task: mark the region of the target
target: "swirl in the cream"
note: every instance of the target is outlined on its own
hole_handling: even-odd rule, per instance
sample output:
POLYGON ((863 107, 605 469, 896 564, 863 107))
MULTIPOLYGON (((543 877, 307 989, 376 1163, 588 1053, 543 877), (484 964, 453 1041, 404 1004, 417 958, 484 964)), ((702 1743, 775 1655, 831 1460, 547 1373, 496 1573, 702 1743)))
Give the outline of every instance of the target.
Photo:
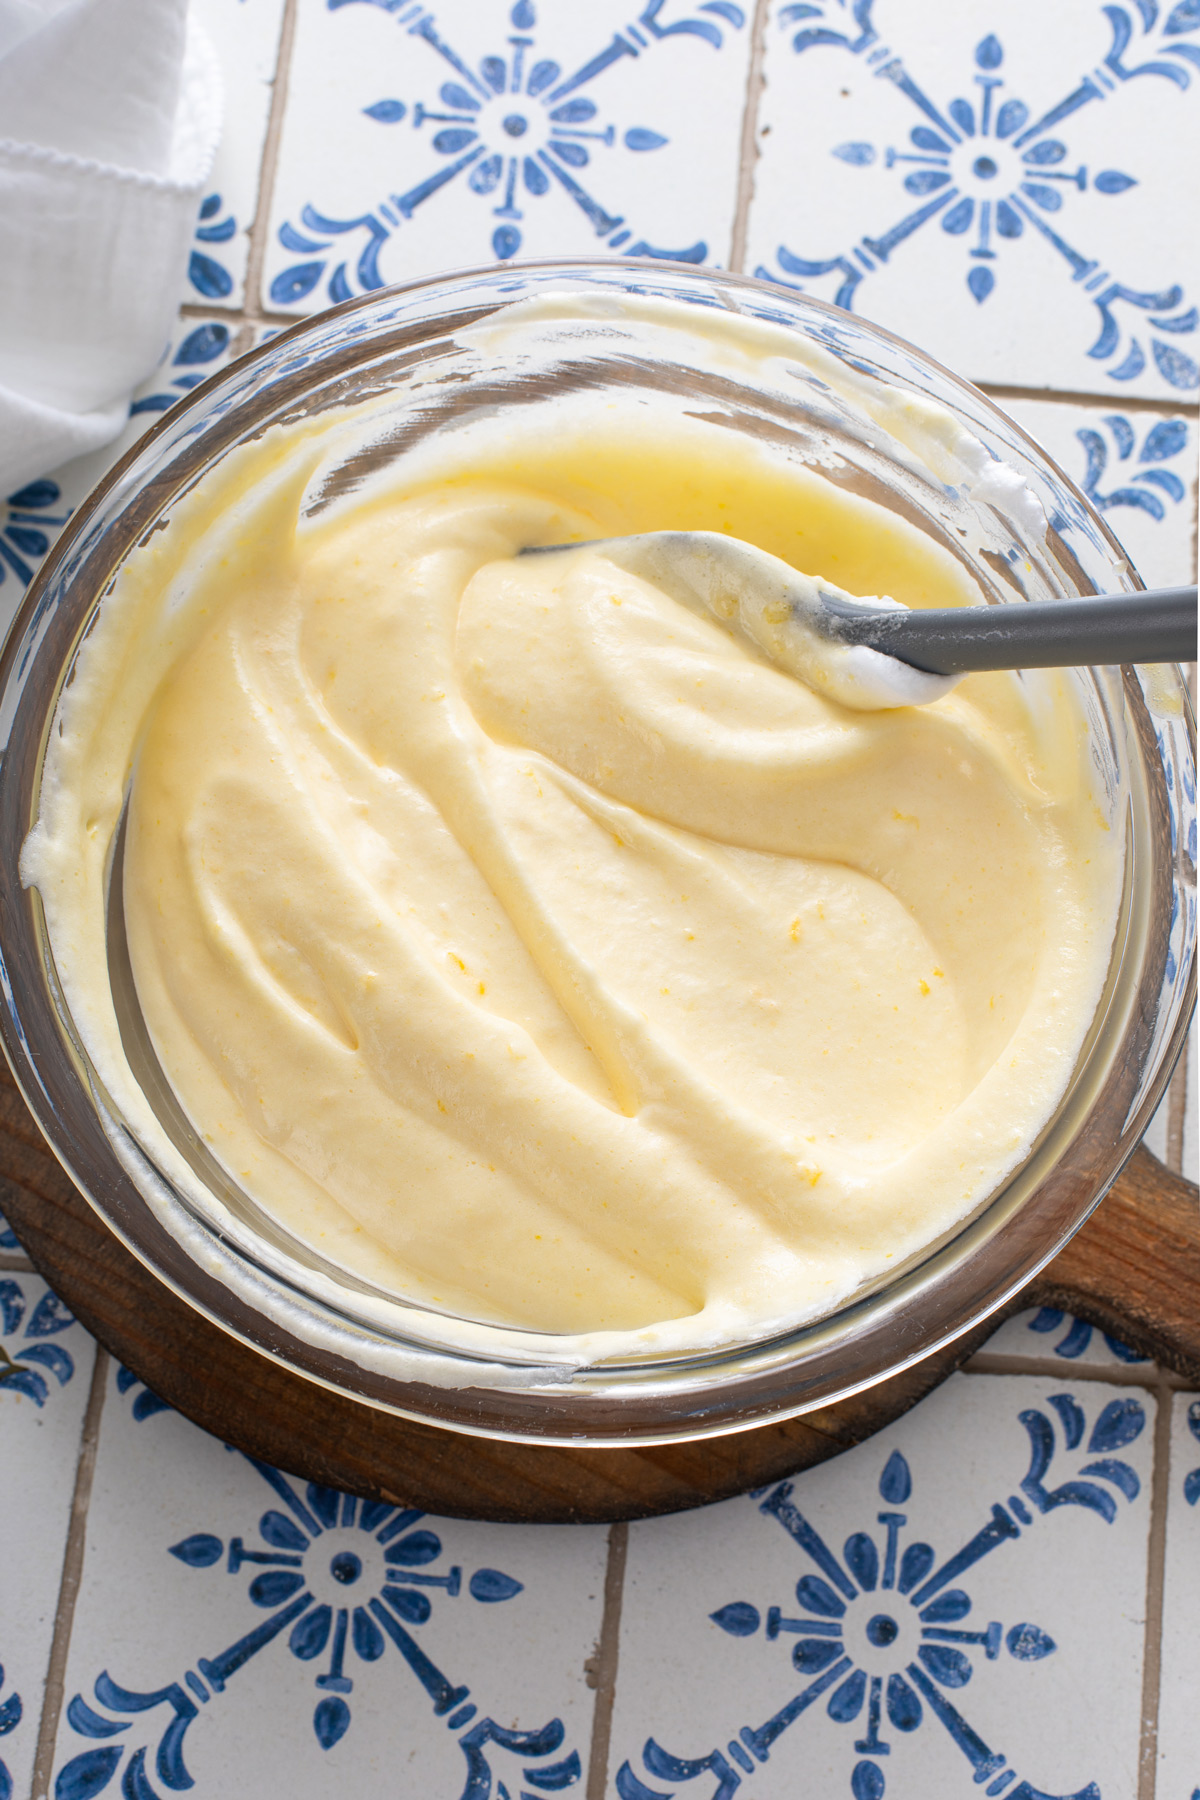
MULTIPOLYGON (((187 1112, 238 1183, 330 1259, 444 1313, 559 1333, 622 1332, 659 1345, 719 1342, 822 1311, 950 1226, 994 1187, 1027 1149, 1061 1095, 1103 981, 1120 859, 1091 794, 1084 723, 1068 677, 975 677, 931 706, 853 712, 774 664, 762 648, 593 551, 520 560, 522 545, 681 523, 755 534, 748 493, 764 491, 765 453, 709 428, 678 422, 639 427, 638 449, 567 430, 506 482, 463 447, 460 479, 342 508, 300 530, 268 480, 180 603, 162 679, 138 716, 123 895, 137 992, 158 1055, 187 1112)), ((965 576, 913 529, 802 470, 774 464, 770 480, 820 541, 845 545, 843 564, 809 571, 931 605, 971 598, 965 576)), ((72 828, 59 795, 26 860, 54 922, 63 835, 104 810, 78 793, 72 828)), ((188 565, 166 540, 140 605, 188 565)), ((69 756, 103 708, 83 680, 69 756)), ((110 713, 124 664, 97 647, 110 713)), ((89 979, 67 951, 67 985, 89 979)), ((109 807, 125 780, 111 758, 109 807)), ((188 543, 206 542, 201 510, 188 543)))

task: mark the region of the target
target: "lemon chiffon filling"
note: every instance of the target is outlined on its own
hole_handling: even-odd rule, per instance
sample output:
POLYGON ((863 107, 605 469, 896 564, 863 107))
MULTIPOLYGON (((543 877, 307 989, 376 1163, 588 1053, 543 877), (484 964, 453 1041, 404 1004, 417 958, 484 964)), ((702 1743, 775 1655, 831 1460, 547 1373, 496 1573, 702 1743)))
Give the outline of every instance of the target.
POLYGON ((394 485, 302 521, 299 503, 319 440, 274 432, 232 457, 130 561, 65 694, 23 875, 40 887, 67 1000, 102 1070, 127 1086, 100 949, 104 854, 128 791, 123 897, 136 992, 158 1057, 189 1118, 236 1182, 302 1241, 392 1293, 463 1320, 664 1347, 729 1341, 823 1312, 968 1214, 1023 1157, 1061 1098, 1105 979, 1120 881, 1120 848, 1095 797, 1087 726, 1071 674, 976 675, 930 706, 851 711, 593 549, 566 558, 520 559, 522 546, 661 528, 725 530, 849 590, 920 606, 979 603, 964 566, 907 522, 757 443, 683 416, 575 420, 569 409, 532 413, 503 458, 460 431, 456 466, 431 486, 394 485))

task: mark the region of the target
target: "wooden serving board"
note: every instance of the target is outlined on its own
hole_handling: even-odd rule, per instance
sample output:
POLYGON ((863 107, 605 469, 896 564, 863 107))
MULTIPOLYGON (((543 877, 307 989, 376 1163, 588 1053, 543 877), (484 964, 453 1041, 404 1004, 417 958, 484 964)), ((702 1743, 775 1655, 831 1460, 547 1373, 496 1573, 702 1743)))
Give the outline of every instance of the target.
POLYGON ((702 1441, 625 1449, 581 1449, 480 1439, 401 1419, 327 1390, 259 1355, 203 1318, 157 1281, 108 1230, 53 1158, 6 1070, 0 1064, 0 1205, 39 1271, 95 1337, 163 1399, 215 1436, 304 1479, 445 1515, 510 1521, 601 1522, 663 1514, 730 1497, 827 1459, 866 1438, 905 1412, 970 1356, 1008 1314, 1033 1305, 1051 1305, 1081 1317, 1187 1377, 1200 1381, 1200 1205, 1196 1186, 1179 1179, 1140 1148, 1102 1205, 1054 1261, 999 1314, 914 1367, 852 1398, 790 1420, 702 1441))

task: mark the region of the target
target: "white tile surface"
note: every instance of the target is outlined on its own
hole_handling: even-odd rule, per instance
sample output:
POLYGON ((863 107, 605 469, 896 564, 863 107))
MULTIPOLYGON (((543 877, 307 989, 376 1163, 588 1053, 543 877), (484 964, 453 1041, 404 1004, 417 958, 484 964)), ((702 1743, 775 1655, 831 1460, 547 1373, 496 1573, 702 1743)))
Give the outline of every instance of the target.
POLYGON ((1098 1368, 1139 1369, 1150 1379, 1153 1365, 1124 1345, 1083 1321, 1053 1309, 1041 1308, 1018 1313, 1004 1323, 984 1346, 987 1354, 1036 1359, 1061 1364, 1064 1380, 1069 1380, 1071 1367, 1081 1365, 1093 1371, 1098 1368))
POLYGON ((1178 1395, 1173 1404, 1165 1572, 1156 1800, 1187 1800, 1200 1785, 1200 1708, 1196 1705, 1200 1686, 1200 1635, 1196 1629, 1200 1613, 1200 1400, 1193 1395, 1178 1395))
POLYGON ((749 45, 747 5, 663 0, 632 7, 627 0, 519 0, 509 5, 450 0, 432 10, 406 0, 398 5, 301 6, 273 204, 263 304, 304 313, 383 283, 496 260, 599 253, 646 254, 720 263, 729 256, 749 45))
POLYGON ((1046 6, 1042 0, 967 0, 933 12, 896 0, 854 5, 838 0, 791 6, 775 0, 768 30, 760 143, 747 266, 832 300, 840 291, 859 313, 881 322, 976 381, 1132 396, 1194 397, 1198 377, 1195 303, 1200 296, 1200 240, 1187 222, 1180 171, 1196 164, 1200 72, 1192 59, 1200 17, 1156 4, 1046 6), (1112 52, 1128 32, 1124 58, 1112 52))
MULTIPOLYGON (((937 1800, 991 1790, 1077 1795, 1093 1779, 1106 1800, 1136 1794, 1152 1401, 1095 1376, 1147 1373, 1066 1317, 1037 1332, 1030 1313, 1007 1323, 987 1350, 1054 1362, 1059 1378, 960 1376, 884 1435, 792 1483, 791 1499, 839 1557, 851 1532, 886 1540, 879 1513, 905 1513, 898 1546, 925 1540, 942 1560, 1019 1499, 1033 1519, 956 1579, 972 1610, 938 1629, 1001 1634, 963 1649, 974 1669, 965 1687, 940 1692, 1003 1764, 975 1786, 982 1751, 924 1710, 911 1736, 883 1717, 837 1723, 825 1709, 850 1670, 810 1703, 759 1764, 740 1737, 822 1677, 789 1661, 804 1635, 768 1623, 805 1616, 795 1582, 818 1568, 756 1499, 631 1528, 608 1792, 713 1800, 719 1771, 644 1760, 646 1739, 692 1761, 722 1751, 747 1800, 937 1800), (1111 1521, 1068 1495, 1042 1515, 1021 1487, 1031 1463, 1023 1410, 1051 1422, 1054 1448, 1045 1487, 1077 1480, 1108 1496, 1111 1521), (1129 1442, 1088 1454, 1089 1434, 1107 1406, 1144 1427, 1129 1442), (1024 1623, 1048 1633, 1056 1648, 1023 1661, 1008 1649, 1008 1632, 1024 1623), (1081 1442, 1067 1448, 1062 1413, 1047 1402, 1072 1393, 1086 1423, 1081 1442), (738 1602, 758 1614, 753 1633, 722 1631, 709 1615, 738 1602), (1137 1497, 1083 1467, 1106 1457, 1137 1473, 1137 1497)), ((941 10, 892 0, 770 0, 766 97, 747 263, 830 298, 847 270, 804 276, 777 259, 837 260, 947 191, 907 194, 905 177, 938 165, 887 160, 922 153, 910 130, 934 126, 895 81, 910 75, 942 113, 956 95, 978 107, 984 79, 1038 111, 1092 79, 1103 91, 1045 134, 1067 152, 1031 178, 1064 201, 1052 214, 1026 194, 1021 238, 999 239, 993 203, 988 257, 979 257, 981 210, 961 234, 940 228, 953 200, 861 273, 853 303, 979 380, 1098 396, 1095 404, 1006 402, 1094 499, 1148 582, 1186 578, 1194 527, 1195 390, 1165 378, 1190 379, 1200 333, 1151 325, 1189 322, 1200 255, 1182 197, 1193 166, 1200 68, 1177 52, 1200 41, 1194 15, 1171 0, 1048 8, 1034 0, 969 0, 941 10), (1105 63, 1118 16, 1131 28, 1125 66, 1170 62, 1190 86, 1151 71, 1123 83, 1105 63), (1134 294, 1112 306, 1117 339, 1096 358, 1100 295, 1115 281, 1134 294), (1080 282, 1034 217, 1098 265, 1080 282), (1188 443, 1164 433, 1149 396, 1178 405, 1188 443), (1138 301, 1176 284, 1185 292, 1159 311, 1138 301), (1135 178, 1122 192, 1097 190, 1104 169, 1135 178), (806 31, 857 39, 868 42, 793 44, 806 31), (975 53, 993 35, 1002 60, 982 69, 975 53), (995 277, 983 301, 966 284, 980 269, 995 277), (854 142, 875 152, 854 162, 831 152, 854 142)), ((228 126, 216 169, 188 300, 226 311, 183 321, 120 442, 0 515, 0 625, 73 506, 161 409, 231 354, 240 306, 304 313, 366 286, 500 257, 631 251, 642 244, 723 264, 730 254, 750 46, 750 0, 442 0, 302 0, 261 295, 243 293, 283 0, 196 0, 225 70, 228 126), (606 49, 612 62, 558 101, 593 101, 595 114, 554 121, 587 164, 547 151, 549 93, 606 49), (523 93, 494 93, 480 59, 521 49, 523 93), (480 148, 474 162, 420 199, 421 184, 480 148), (550 58, 561 73, 530 97, 529 71, 550 58), (434 133, 475 128, 459 150, 435 150, 434 133), (544 195, 522 185, 528 152, 546 176, 544 195), (448 81, 475 94, 477 109, 443 98, 448 81), (667 141, 631 150, 625 134, 640 129, 667 141), (500 182, 475 179, 501 153, 500 182)), ((172 1792, 155 1759, 176 1705, 196 1704, 181 1749, 198 1800, 264 1795, 506 1800, 584 1791, 594 1696, 583 1675, 601 1626, 606 1533, 413 1520, 390 1541, 432 1531, 442 1550, 410 1571, 459 1588, 408 1586, 433 1602, 429 1619, 403 1629, 479 1712, 451 1728, 391 1638, 373 1662, 348 1649, 336 1674, 332 1637, 309 1659, 289 1647, 291 1629, 326 1604, 381 1597, 383 1545, 354 1523, 269 1545, 261 1521, 321 1516, 299 1482, 283 1497, 250 1465, 110 1373, 64 1699, 80 1694, 113 1735, 77 1731, 64 1707, 55 1770, 109 1751, 105 1796, 172 1792), (221 1676, 219 1657, 296 1600, 254 1605, 250 1582, 296 1565, 230 1560, 296 1555, 314 1603, 221 1676), (492 1742, 474 1788, 461 1744, 487 1718, 512 1731, 562 1722, 561 1742, 520 1755, 492 1742), (470 1579, 481 1567, 504 1571, 522 1590, 494 1604, 471 1597, 470 1579), (103 1670, 130 1692, 164 1696, 145 1712, 96 1698, 103 1670), (363 1562, 354 1582, 333 1579, 339 1553, 363 1562)), ((41 1281, 1 1271, 27 1302, 4 1346, 18 1362, 28 1344, 68 1350, 73 1371, 62 1387, 45 1364, 45 1407, 0 1382, 0 1495, 7 1530, 0 1562, 0 1756, 25 1800, 94 1348, 78 1326, 27 1340, 41 1281)), ((1182 1482, 1200 1460, 1184 1397, 1174 1402, 1157 1800, 1189 1800, 1200 1781, 1196 1716, 1200 1502, 1188 1505, 1182 1482)), ((887 1612, 882 1589, 848 1604, 843 1636, 864 1671, 896 1673, 886 1654, 915 1649, 912 1608, 895 1593, 896 1646, 868 1646, 864 1621, 887 1612)), ((983 151, 961 145, 951 157, 977 200, 1005 181, 960 170, 983 151)), ((1195 1178, 1195 1063, 1184 1153, 1195 1178)))
POLYGON ((224 116, 222 138, 200 216, 183 299, 194 304, 243 305, 250 230, 255 213, 260 167, 270 108, 284 0, 192 0, 195 13, 208 32, 216 50, 224 84, 224 116))
MULTIPOLYGON (((1181 1061, 1184 1071, 1184 1089, 1182 1129, 1182 1175, 1194 1183, 1198 1180, 1198 1150, 1200 1146, 1197 1127, 1197 1021, 1193 1020, 1181 1061)), ((1164 1161, 1168 1159, 1167 1118, 1175 1102, 1169 1093, 1159 1108, 1143 1140, 1152 1151, 1164 1161)), ((1178 1069, 1171 1085, 1174 1091, 1178 1078, 1178 1069)))
POLYGON ((343 1498, 261 1470, 168 1410, 156 1410, 139 1383, 122 1390, 114 1375, 105 1404, 65 1691, 68 1702, 78 1693, 99 1721, 128 1725, 106 1737, 80 1708, 63 1710, 57 1769, 109 1747, 125 1775, 143 1746, 150 1774, 177 1701, 189 1718, 181 1753, 199 1800, 254 1792, 303 1800, 337 1791, 361 1800, 397 1793, 454 1796, 466 1788, 468 1749, 488 1718, 505 1730, 543 1734, 525 1746, 483 1741, 479 1747, 512 1794, 528 1783, 575 1790, 588 1753, 593 1703, 583 1669, 599 1634, 607 1540, 604 1530, 488 1526, 405 1515, 382 1507, 367 1515, 343 1498), (103 1671, 129 1693, 154 1693, 182 1683, 148 1711, 95 1682, 103 1671), (336 1622, 349 1612, 349 1635, 339 1660, 336 1622), (403 1583, 407 1569, 412 1585, 385 1595, 389 1572, 403 1583), (405 1648, 383 1635, 388 1621, 405 1648))
MULTIPOLYGON (((0 1770, 6 1769, 14 1794, 26 1795, 31 1779, 81 1438, 95 1354, 93 1342, 35 1275, 0 1272, 0 1516, 4 1520, 0 1565, 0 1770)), ((0 1772, 0 1795, 10 1792, 0 1772)))
MULTIPOLYGON (((906 1418, 863 1446, 792 1481, 786 1498, 836 1560, 836 1576, 794 1517, 790 1536, 767 1493, 673 1520, 631 1526, 609 1781, 622 1800, 673 1790, 682 1779, 646 1743, 691 1761, 721 1754, 757 1800, 810 1794, 888 1796, 890 1800, 950 1800, 1012 1769, 1038 1793, 1075 1795, 1094 1778, 1111 1797, 1136 1792, 1153 1402, 1142 1394, 1089 1382, 1070 1400, 1070 1387, 1033 1378, 957 1376, 906 1418), (913 1603, 927 1604, 945 1561, 989 1529, 998 1537, 990 1551, 936 1589, 956 1619, 935 1626, 969 1638, 936 1646, 955 1653, 948 1672, 958 1688, 909 1675, 924 1629, 913 1603), (900 1561, 911 1544, 929 1543, 912 1599, 885 1589, 887 1539, 895 1530, 900 1561), (806 1693, 810 1701, 769 1747, 769 1761, 751 1755, 755 1732, 806 1693), (921 1692, 921 1720, 893 1705, 912 1737, 889 1717, 885 1699, 892 1674, 921 1692), (858 1532, 872 1538, 880 1585, 867 1592, 850 1575, 858 1532), (851 1711, 845 1686, 857 1668, 868 1678, 862 1711, 839 1722, 827 1709, 835 1692, 851 1711), (1040 1490, 1030 1476, 1034 1435, 1052 1451, 1040 1490), (870 1678, 879 1676, 885 1700, 877 1735, 870 1734, 870 1678), (814 1665, 829 1643, 847 1654, 821 1672, 814 1665), (1063 1414, 1083 1436, 1068 1449, 1063 1414), (817 1620, 809 1635, 792 1624, 806 1615, 817 1620), (970 1596, 969 1613, 949 1602, 952 1594, 970 1596)), ((695 1794, 707 1800, 714 1774, 699 1771, 695 1794)))
POLYGON ((1169 1151, 1169 1123, 1171 1103, 1169 1094, 1164 1098, 1147 1128, 1142 1140, 1146 1147, 1162 1161, 1167 1162, 1169 1151))
POLYGON ((1097 506, 1147 586, 1163 586, 1195 580, 1195 562, 1197 434, 1195 415, 1181 412, 1172 416, 1137 408, 1092 409, 1066 403, 1008 400, 1003 405, 1097 506))

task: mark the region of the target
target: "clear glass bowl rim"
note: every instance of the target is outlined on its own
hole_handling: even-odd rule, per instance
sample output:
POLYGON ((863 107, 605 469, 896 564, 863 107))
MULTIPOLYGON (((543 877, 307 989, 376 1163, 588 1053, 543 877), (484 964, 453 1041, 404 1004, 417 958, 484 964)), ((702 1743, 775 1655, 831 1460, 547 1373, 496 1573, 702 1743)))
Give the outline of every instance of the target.
MULTIPOLYGON (((1137 1103, 1113 1132, 1112 1074, 1043 1180, 1016 1196, 1021 1171, 965 1225, 897 1280, 765 1345, 739 1346, 695 1358, 591 1370, 560 1393, 536 1386, 489 1388, 486 1367, 463 1356, 454 1386, 395 1379, 357 1360, 366 1343, 361 1328, 321 1307, 316 1336, 306 1300, 214 1233, 166 1232, 110 1136, 120 1132, 58 1001, 39 902, 8 877, 0 892, 0 1036, 18 1084, 53 1151, 99 1215, 146 1267, 192 1307, 245 1343, 322 1385, 384 1410, 483 1436, 594 1445, 660 1442, 726 1433, 827 1405, 914 1364, 1000 1307, 1051 1259, 1096 1206, 1135 1146, 1163 1092, 1184 1039, 1195 993, 1194 908, 1171 990, 1149 998, 1172 1013, 1154 1045, 1153 1066, 1138 1066, 1137 1103), (1100 1114, 1107 1120, 1107 1141, 1096 1147, 1100 1114)), ((79 510, 43 564, 10 631, 0 663, 0 718, 13 730, 0 772, 0 856, 10 872, 34 815, 41 758, 65 670, 105 583, 88 593, 65 589, 75 604, 68 649, 48 670, 37 661, 59 606, 54 585, 113 494, 121 507, 146 490, 158 446, 186 444, 185 423, 198 417, 233 376, 267 363, 338 319, 381 310, 394 303, 495 285, 494 305, 503 305, 520 282, 580 279, 592 285, 740 295, 781 312, 835 320, 840 330, 886 352, 890 345, 997 424, 1004 436, 1083 510, 1132 592, 1139 584, 1103 520, 1033 440, 984 395, 903 340, 838 309, 750 277, 608 258, 563 260, 454 272, 378 291, 297 323, 220 371, 182 400, 127 452, 79 510), (137 465, 144 466, 140 484, 121 494, 137 465), (36 675, 43 685, 31 705, 30 689, 36 675)), ((1187 688, 1176 670, 1175 677, 1194 789, 1194 725, 1187 688)), ((1140 988, 1141 1016, 1131 1027, 1144 1055, 1152 1037, 1140 988)), ((421 315, 427 336, 455 317, 444 309, 421 315)), ((1144 704, 1135 672, 1122 674, 1128 705, 1144 704)), ((1133 1040, 1108 1061, 1123 1064, 1127 1092, 1133 1040)))

